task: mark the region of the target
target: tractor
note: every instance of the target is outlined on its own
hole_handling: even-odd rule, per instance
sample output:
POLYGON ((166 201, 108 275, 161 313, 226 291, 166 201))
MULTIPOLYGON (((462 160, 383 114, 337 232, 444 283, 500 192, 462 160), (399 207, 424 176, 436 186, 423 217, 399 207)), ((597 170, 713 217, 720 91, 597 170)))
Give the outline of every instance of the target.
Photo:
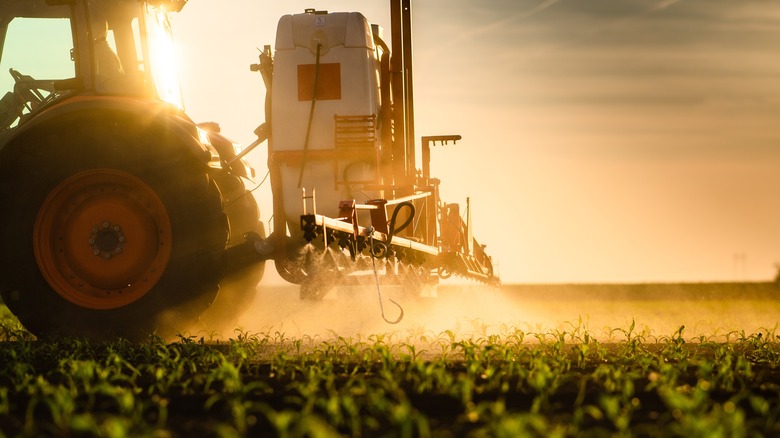
POLYGON ((233 160, 239 148, 220 134, 217 124, 196 124, 184 113, 175 70, 168 14, 180 10, 186 0, 4 0, 0 15, 0 68, 10 73, 0 85, 0 270, 0 296, 23 325, 35 335, 72 335, 105 338, 117 336, 137 338, 153 332, 165 333, 195 320, 208 308, 243 308, 242 300, 251 300, 264 269, 261 259, 240 256, 245 234, 264 236, 257 203, 245 186, 255 173, 243 160, 233 160))
POLYGON ((275 50, 267 46, 250 70, 260 72, 266 88, 266 120, 255 131, 258 140, 244 149, 221 135, 217 123, 195 123, 184 112, 175 68, 169 14, 180 11, 187 0, 4 0, 0 15, 0 70, 10 72, 0 86, 0 297, 23 325, 35 335, 142 339, 152 332, 167 337, 203 318, 230 324, 250 305, 269 259, 283 279, 300 286, 300 298, 319 301, 338 285, 401 285, 413 296, 453 274, 497 286, 490 257, 472 235, 469 210, 439 200, 439 180, 430 176, 430 146, 460 141, 459 134, 422 137, 422 169, 417 169, 413 109, 410 0, 392 0, 392 45, 383 41, 383 30, 358 13, 309 10, 280 18, 275 50), (267 236, 251 186, 256 185, 257 173, 243 158, 261 143, 267 143, 273 222, 267 236))

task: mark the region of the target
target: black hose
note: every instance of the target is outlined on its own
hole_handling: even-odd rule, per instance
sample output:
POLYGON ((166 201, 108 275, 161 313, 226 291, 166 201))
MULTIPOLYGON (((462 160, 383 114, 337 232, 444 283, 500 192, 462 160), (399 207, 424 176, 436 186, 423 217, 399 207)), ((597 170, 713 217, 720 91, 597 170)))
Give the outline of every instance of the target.
POLYGON ((402 231, 408 227, 412 223, 416 211, 414 206, 410 201, 406 201, 399 204, 394 210, 388 225, 388 229, 387 244, 390 245, 392 238, 395 233, 402 231), (396 227, 396 223, 397 217, 403 207, 407 207, 410 211, 409 216, 405 222, 399 226, 396 227))
POLYGON ((313 86, 312 99, 308 121, 306 134, 303 151, 303 157, 299 174, 298 184, 298 188, 301 188, 303 175, 306 162, 306 157, 308 149, 316 101, 317 101, 317 95, 319 75, 321 44, 318 42, 317 46, 315 68, 314 84, 313 86))

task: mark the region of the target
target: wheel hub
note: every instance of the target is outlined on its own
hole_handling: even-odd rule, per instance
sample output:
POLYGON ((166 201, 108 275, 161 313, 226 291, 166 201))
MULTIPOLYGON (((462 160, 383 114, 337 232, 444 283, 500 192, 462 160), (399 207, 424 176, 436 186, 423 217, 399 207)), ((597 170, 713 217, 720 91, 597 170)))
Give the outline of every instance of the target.
POLYGON ((127 240, 120 226, 104 220, 103 223, 92 227, 92 233, 89 237, 89 245, 92 249, 92 254, 103 258, 109 260, 113 257, 121 254, 127 240))

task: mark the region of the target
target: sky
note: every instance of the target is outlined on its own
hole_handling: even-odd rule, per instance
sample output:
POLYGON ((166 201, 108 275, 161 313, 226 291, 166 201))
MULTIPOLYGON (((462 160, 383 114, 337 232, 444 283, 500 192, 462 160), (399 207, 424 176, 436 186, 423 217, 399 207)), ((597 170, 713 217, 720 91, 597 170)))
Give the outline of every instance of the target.
MULTIPOLYGON (((462 203, 471 198, 475 237, 488 247, 504 283, 559 283, 772 280, 780 262, 780 33, 780 2, 765 0, 428 0, 413 2, 416 135, 462 134, 462 142, 432 150, 432 174, 442 180, 442 200, 462 203)), ((375 0, 325 1, 191 0, 173 22, 179 49, 183 93, 187 111, 195 121, 220 121, 224 134, 245 145, 254 141, 252 130, 263 121, 264 88, 259 74, 248 71, 264 44, 273 44, 278 17, 310 8, 333 11, 357 11, 384 27, 389 41, 389 2, 375 0)), ((266 145, 249 155, 259 174, 265 175, 266 145)), ((264 218, 270 219, 270 187, 257 189, 264 218)))

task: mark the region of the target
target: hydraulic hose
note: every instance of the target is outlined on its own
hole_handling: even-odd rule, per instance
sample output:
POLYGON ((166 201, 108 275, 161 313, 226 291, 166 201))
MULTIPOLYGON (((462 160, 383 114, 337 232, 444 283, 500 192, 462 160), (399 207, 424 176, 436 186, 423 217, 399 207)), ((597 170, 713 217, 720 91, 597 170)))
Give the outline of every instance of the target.
POLYGON ((388 229, 387 244, 390 245, 393 236, 398 232, 402 231, 408 227, 412 223, 416 211, 414 206, 410 201, 406 201, 399 204, 395 209, 388 224, 388 229), (400 226, 396 226, 397 217, 403 207, 409 208, 409 217, 400 226))

